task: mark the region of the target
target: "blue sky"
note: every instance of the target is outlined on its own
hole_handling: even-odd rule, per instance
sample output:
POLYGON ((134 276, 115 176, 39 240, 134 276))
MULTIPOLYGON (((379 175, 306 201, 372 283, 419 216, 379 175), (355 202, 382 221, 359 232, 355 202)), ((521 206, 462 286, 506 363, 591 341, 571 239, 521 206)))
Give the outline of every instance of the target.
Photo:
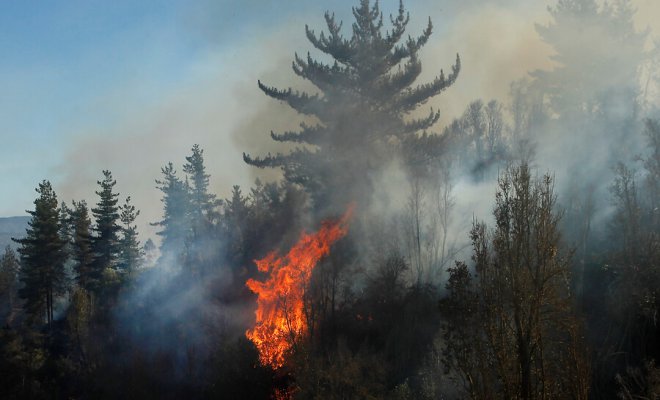
POLYGON ((11 1, 0 5, 0 79, 0 129, 4 140, 0 153, 0 186, 5 194, 0 201, 0 215, 14 214, 32 205, 25 197, 25 186, 32 187, 41 179, 55 179, 53 169, 61 160, 74 126, 92 123, 102 124, 113 115, 110 109, 107 114, 91 111, 89 106, 98 96, 147 66, 151 67, 145 95, 155 94, 176 82, 177 72, 199 48, 197 44, 176 32, 176 4, 168 4, 163 9, 147 2, 97 1, 57 2, 53 1, 11 1), (168 39, 171 46, 170 53, 148 54, 152 41, 168 39))
MULTIPOLYGON (((204 147, 214 192, 225 197, 233 184, 249 185, 256 174, 241 162, 241 152, 267 148, 269 130, 293 129, 297 126, 296 116, 264 96, 256 87, 257 78, 277 86, 298 85, 290 69, 293 53, 312 50, 303 35, 306 22, 318 32, 323 28, 323 12, 329 8, 345 21, 345 31, 349 29, 352 0, 329 1, 313 0, 269 1, 247 0, 152 1, 118 0, 9 0, 0 2, 0 216, 20 215, 32 207, 35 186, 43 179, 50 179, 61 200, 82 199, 95 203, 94 191, 102 169, 113 170, 122 196, 130 195, 142 211, 140 224, 148 232, 150 223, 160 218, 159 192, 153 186, 162 165, 171 160, 179 167, 194 142, 204 147)), ((524 76, 528 70, 547 66, 549 51, 539 43, 532 25, 547 18, 546 1, 534 2, 519 0, 410 0, 405 3, 411 14, 410 34, 417 35, 432 15, 436 31, 422 56, 427 67, 422 78, 427 79, 450 66, 457 52, 461 52, 466 79, 460 79, 439 104, 445 119, 457 113, 473 98, 506 96, 509 81, 524 76)), ((380 4, 386 15, 397 11, 399 0, 383 0, 380 4)), ((654 8, 657 0, 634 0, 654 8)))
POLYGON ((307 1, 284 2, 234 1, 130 1, 124 0, 102 1, 48 1, 5 1, 0 4, 0 129, 2 140, 0 151, 0 187, 4 193, 0 200, 0 215, 13 215, 31 207, 34 194, 32 190, 41 179, 59 180, 58 166, 66 162, 66 149, 83 128, 111 123, 120 117, 126 107, 140 107, 166 95, 187 79, 191 66, 207 53, 238 45, 257 27, 259 32, 273 28, 282 16, 305 12, 319 6, 321 2, 307 1), (96 106, 99 99, 128 84, 134 87, 123 103, 101 110, 96 106))

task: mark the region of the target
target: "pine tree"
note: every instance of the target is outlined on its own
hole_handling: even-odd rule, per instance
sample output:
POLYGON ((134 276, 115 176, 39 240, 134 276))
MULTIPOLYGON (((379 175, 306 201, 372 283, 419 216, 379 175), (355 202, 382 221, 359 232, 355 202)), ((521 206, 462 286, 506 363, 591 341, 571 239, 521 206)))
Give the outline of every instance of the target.
POLYGON ((110 171, 103 170, 104 180, 96 182, 100 185, 101 189, 95 193, 100 197, 96 207, 91 209, 94 216, 96 224, 94 230, 96 234, 93 239, 93 248, 95 255, 93 266, 93 279, 99 282, 103 285, 104 273, 114 271, 117 266, 119 250, 119 235, 120 227, 118 224, 119 219, 118 194, 113 192, 116 181, 114 180, 110 171))
POLYGON ((8 310, 10 313, 14 305, 18 287, 18 278, 20 266, 17 256, 13 249, 8 245, 5 249, 3 256, 0 259, 0 299, 4 300, 5 297, 7 301, 8 310))
POLYGON ((187 250, 185 263, 188 269, 195 273, 207 271, 214 263, 214 259, 217 255, 218 248, 217 243, 213 238, 215 231, 215 226, 219 216, 217 208, 220 202, 216 200, 215 195, 210 193, 208 189, 210 175, 206 173, 206 168, 204 164, 203 151, 196 143, 191 149, 192 154, 187 157, 183 169, 187 176, 189 195, 189 206, 188 215, 190 227, 189 236, 186 241, 187 250))
MULTIPOLYGON (((191 148, 192 154, 186 158, 186 163, 183 167, 183 171, 187 174, 190 185, 190 211, 193 221, 201 221, 205 220, 211 223, 215 217, 215 209, 217 202, 214 195, 208 192, 209 181, 210 175, 206 173, 206 168, 204 164, 203 151, 197 143, 191 148)), ((197 224, 193 223, 193 227, 197 224)))
POLYGON ((173 164, 171 162, 161 169, 163 176, 163 180, 156 180, 157 187, 163 194, 161 201, 163 204, 163 220, 152 224, 161 228, 157 233, 162 239, 160 247, 161 257, 165 256, 178 258, 184 256, 185 244, 190 232, 189 215, 190 203, 188 185, 181 180, 176 174, 173 164))
POLYGON ((248 164, 263 168, 281 168, 287 180, 304 185, 314 196, 316 200, 325 199, 332 204, 328 196, 337 197, 340 203, 356 195, 353 190, 369 191, 369 174, 387 162, 393 144, 399 143, 432 126, 439 119, 439 113, 432 110, 428 116, 420 119, 406 120, 408 115, 429 99, 445 90, 456 80, 460 67, 458 56, 450 74, 446 77, 443 72, 430 83, 412 86, 422 70, 418 54, 433 32, 431 20, 420 37, 403 39, 409 17, 401 2, 397 15, 390 17, 393 29, 383 33, 383 17, 377 1, 372 6, 368 0, 361 0, 359 6, 353 8, 352 36, 347 40, 341 33, 342 23, 336 21, 334 14, 326 12, 325 16, 328 32, 318 35, 306 26, 307 38, 314 47, 334 59, 334 64, 325 64, 312 58, 309 53, 306 58, 295 55, 293 70, 296 75, 314 84, 321 92, 316 94, 303 93, 290 89, 280 90, 258 82, 259 87, 266 95, 284 102, 301 114, 314 117, 320 122, 315 125, 301 124, 300 132, 271 133, 272 140, 302 145, 288 154, 269 155, 263 158, 254 158, 244 153, 244 159, 248 164))
POLYGON ((566 119, 581 118, 595 114, 600 118, 606 118, 610 116, 629 117, 635 113, 636 99, 639 90, 638 71, 645 58, 644 45, 648 32, 639 32, 635 30, 633 19, 634 10, 629 0, 620 0, 601 5, 595 0, 558 0, 555 6, 549 8, 552 19, 548 25, 537 25, 536 29, 543 40, 555 49, 556 54, 553 58, 559 65, 552 70, 535 71, 532 75, 536 78, 536 86, 546 93, 553 111, 566 119))
POLYGON ((231 199, 225 200, 224 205, 225 236, 227 237, 229 259, 235 262, 239 262, 242 258, 244 254, 248 213, 249 211, 247 198, 243 196, 241 189, 238 185, 234 185, 232 189, 231 199))
POLYGON ((72 257, 75 262, 74 268, 78 285, 89 292, 94 287, 97 282, 93 282, 93 269, 94 254, 92 246, 92 224, 89 215, 89 210, 85 201, 83 200, 79 202, 73 202, 70 212, 70 219, 72 227, 72 257))
POLYGON ((157 257, 158 250, 155 244, 151 238, 148 238, 144 244, 142 249, 143 259, 143 266, 147 268, 153 267, 156 261, 157 257))
POLYGON ((59 208, 60 222, 60 235, 65 241, 67 245, 66 249, 69 254, 70 250, 69 246, 72 240, 73 234, 73 227, 71 219, 71 209, 67 206, 66 202, 62 201, 59 208))
POLYGON ((63 293, 67 283, 64 267, 66 256, 64 249, 67 242, 59 235, 61 229, 57 198, 49 181, 44 180, 36 190, 39 196, 34 202, 35 206, 34 211, 27 211, 32 217, 29 223, 29 227, 26 231, 26 237, 22 239, 13 239, 20 244, 19 250, 22 268, 20 278, 23 285, 18 294, 25 299, 25 309, 30 316, 33 323, 38 323, 40 318, 45 318, 50 328, 53 320, 54 300, 57 295, 63 293))
POLYGON ((119 244, 119 250, 118 267, 122 272, 130 275, 141 265, 143 254, 138 239, 137 226, 133 224, 140 213, 130 202, 130 196, 126 198, 124 205, 121 208, 120 218, 121 224, 121 236, 119 244))

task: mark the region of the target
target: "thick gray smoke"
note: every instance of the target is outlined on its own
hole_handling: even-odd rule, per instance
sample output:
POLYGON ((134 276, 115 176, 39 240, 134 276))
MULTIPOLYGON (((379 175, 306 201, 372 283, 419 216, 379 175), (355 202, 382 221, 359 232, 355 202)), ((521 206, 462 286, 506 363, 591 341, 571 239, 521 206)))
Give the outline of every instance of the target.
MULTIPOLYGON (((258 78, 281 87, 308 88, 289 70, 294 51, 304 55, 311 47, 304 37, 304 25, 321 28, 323 24, 322 12, 329 7, 346 21, 348 30, 352 3, 332 5, 313 2, 294 15, 274 20, 263 27, 248 22, 249 34, 227 36, 227 31, 215 27, 227 15, 247 15, 251 10, 242 2, 219 6, 204 4, 181 16, 181 23, 188 26, 192 33, 210 44, 184 76, 154 102, 142 103, 132 100, 134 107, 126 107, 126 99, 139 99, 139 87, 130 82, 96 98, 90 113, 110 113, 114 118, 101 126, 75 122, 68 130, 78 134, 72 136, 69 155, 51 178, 62 200, 83 199, 93 192, 101 170, 110 169, 118 181, 118 187, 123 193, 130 194, 141 213, 138 221, 143 242, 149 237, 156 239, 149 223, 159 219, 158 192, 145 183, 158 177, 160 167, 168 161, 181 160, 192 143, 198 143, 206 149, 209 171, 214 178, 214 192, 227 196, 232 184, 247 185, 266 172, 242 165, 241 152, 256 154, 280 150, 267 134, 272 130, 279 132, 296 128, 301 120, 288 108, 264 96, 255 86, 258 78), (229 49, 218 44, 233 41, 229 49), (150 151, 139 151, 147 143, 150 151)), ((554 51, 536 32, 534 23, 546 24, 551 18, 545 7, 553 2, 489 1, 460 1, 436 2, 421 0, 404 4, 411 10, 410 32, 419 33, 426 22, 426 16, 431 16, 435 25, 435 33, 421 54, 424 67, 420 81, 428 80, 451 62, 458 51, 464 61, 461 77, 447 92, 428 103, 443 114, 434 131, 439 132, 455 118, 460 116, 471 100, 496 98, 506 104, 510 82, 529 76, 529 72, 539 69, 551 69, 559 64, 551 58, 554 51)), ((650 39, 660 32, 658 3, 652 0, 636 0, 631 3, 638 9, 634 16, 637 29, 651 28, 650 39)), ((646 103, 657 105, 657 93, 651 80, 646 103)), ((384 1, 381 6, 386 13, 396 11, 397 1, 384 1)), ((616 55, 619 49, 612 42, 598 41, 602 45, 609 43, 608 51, 616 55)), ((27 200, 33 195, 30 186, 26 192, 27 200)), ((275 179, 279 174, 266 174, 266 178, 275 179)))
MULTIPOLYGON (((457 260, 467 260, 470 254, 468 233, 475 219, 490 223, 498 173, 519 160, 529 161, 539 172, 554 175, 560 202, 568 217, 566 245, 584 248, 591 235, 578 232, 582 222, 570 218, 587 218, 592 231, 601 234, 609 217, 608 189, 616 162, 630 162, 643 151, 642 118, 654 115, 660 105, 649 47, 651 35, 642 32, 648 10, 657 10, 656 2, 632 2, 639 8, 630 21, 604 6, 590 19, 565 18, 538 5, 512 1, 449 3, 447 8, 424 2, 408 4, 415 17, 407 29, 414 34, 421 31, 426 13, 433 15, 436 29, 422 55, 422 82, 430 80, 443 67, 447 72, 456 52, 460 53, 463 67, 455 84, 422 107, 422 116, 430 106, 441 110, 443 116, 428 134, 443 136, 445 145, 434 164, 424 173, 408 167, 405 157, 393 157, 384 169, 370 176, 372 191, 354 191, 362 197, 353 199, 365 212, 357 216, 355 239, 360 277, 351 282, 358 291, 385 253, 397 252, 407 262, 406 282, 430 283, 442 287, 447 269, 457 260), (482 147, 491 139, 493 157, 485 158, 482 147)), ((252 178, 281 179, 279 171, 252 169, 240 161, 240 152, 258 155, 290 149, 271 140, 268 132, 295 130, 300 122, 309 122, 282 104, 263 95, 256 87, 257 78, 279 87, 315 91, 310 85, 294 77, 288 66, 293 53, 304 54, 311 46, 303 42, 304 22, 322 27, 318 12, 306 21, 288 21, 288 26, 277 26, 265 40, 245 39, 250 43, 236 51, 231 68, 222 55, 214 54, 201 64, 198 78, 146 115, 131 112, 116 130, 140 132, 140 139, 154 144, 154 151, 140 159, 139 170, 153 179, 166 156, 182 160, 186 142, 198 142, 205 148, 214 191, 226 198, 231 184, 250 185, 252 178), (226 84, 227 75, 235 82, 226 84)), ((125 293, 125 304, 146 305, 154 316, 148 327, 125 309, 117 316, 127 334, 154 351, 167 349, 175 352, 185 365, 191 356, 179 344, 179 338, 161 335, 161 329, 183 323, 195 323, 187 318, 192 314, 209 323, 209 331, 187 339, 189 344, 203 348, 210 332, 228 330, 237 337, 252 318, 252 306, 221 304, 218 292, 227 289, 239 278, 222 264, 207 281, 177 282, 182 267, 177 259, 163 258, 125 293)), ((142 173, 132 174, 133 165, 117 169, 116 176, 139 203, 142 198, 144 218, 157 221, 159 210, 149 206, 159 203, 155 189, 136 189, 146 180, 142 173)), ((113 154, 135 139, 126 138, 101 147, 96 138, 75 148, 70 158, 90 164, 99 161, 88 149, 103 148, 104 154, 113 154)), ((85 188, 79 182, 91 178, 65 168, 65 193, 85 188)), ((383 1, 382 9, 395 9, 383 1)), ((114 160, 100 157, 108 165, 114 160)))

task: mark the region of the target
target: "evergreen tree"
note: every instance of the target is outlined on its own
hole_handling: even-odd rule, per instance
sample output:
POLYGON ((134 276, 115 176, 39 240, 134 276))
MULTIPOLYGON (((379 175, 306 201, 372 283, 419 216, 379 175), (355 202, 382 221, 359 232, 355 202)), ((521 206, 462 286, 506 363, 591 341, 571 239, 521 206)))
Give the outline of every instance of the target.
POLYGON ((25 299, 25 309, 35 324, 44 316, 50 328, 53 320, 54 298, 64 292, 67 283, 64 266, 66 260, 65 241, 60 235, 61 228, 57 197, 49 181, 44 180, 36 190, 39 196, 34 202, 35 206, 34 211, 27 211, 32 217, 29 223, 29 227, 26 231, 26 237, 22 239, 13 239, 20 244, 19 250, 21 261, 21 281, 23 285, 18 294, 25 299))
POLYGON ((203 151, 196 143, 191 149, 192 154, 187 157, 183 169, 187 176, 189 195, 189 217, 190 230, 186 242, 186 258, 185 263, 188 269, 197 272, 207 271, 213 264, 218 251, 217 242, 213 242, 214 226, 218 218, 216 208, 219 203, 213 194, 209 193, 208 189, 210 175, 206 173, 206 168, 204 164, 203 151))
POLYGON ((190 202, 187 184, 182 181, 176 174, 173 164, 171 162, 161 169, 163 176, 163 180, 156 180, 157 187, 163 194, 161 201, 163 204, 163 220, 152 224, 161 228, 157 233, 162 239, 160 247, 161 253, 161 257, 166 256, 172 256, 176 258, 183 256, 185 248, 185 244, 190 232, 189 217, 190 202))
POLYGON ((535 71, 536 84, 547 96, 553 111, 565 119, 580 119, 585 116, 597 116, 601 118, 621 117, 625 118, 635 114, 636 100, 639 90, 638 71, 645 58, 644 45, 648 32, 636 32, 633 22, 634 10, 629 0, 621 0, 601 5, 595 0, 558 0, 555 6, 549 8, 552 19, 547 26, 537 25, 537 30, 543 40, 554 48, 556 54, 553 58, 559 65, 551 71, 535 71))
POLYGON ((325 12, 328 34, 317 34, 306 26, 307 37, 314 47, 334 59, 334 63, 328 64, 315 60, 308 54, 306 58, 296 55, 293 64, 294 73, 315 85, 321 92, 316 94, 301 93, 291 89, 281 90, 258 83, 259 87, 266 95, 284 102, 301 114, 315 117, 320 122, 315 125, 301 124, 300 132, 270 133, 273 140, 303 145, 288 154, 269 155, 263 158, 255 158, 244 154, 244 159, 248 164, 263 168, 281 168, 287 180, 304 185, 314 196, 315 200, 325 199, 328 204, 342 204, 359 196, 356 192, 370 193, 369 174, 388 161, 392 146, 432 126, 439 119, 439 113, 432 110, 427 117, 407 121, 406 117, 429 99, 449 87, 457 78, 460 66, 458 56, 450 74, 446 77, 443 72, 430 83, 413 86, 422 69, 418 54, 432 33, 431 20, 420 37, 403 39, 409 17, 401 2, 397 16, 391 18, 392 30, 383 33, 383 17, 377 1, 372 7, 369 0, 361 0, 359 6, 353 8, 352 36, 347 40, 341 33, 342 23, 336 21, 333 13, 325 12))
POLYGON ((232 189, 231 198, 224 201, 224 209, 225 235, 227 238, 229 259, 234 263, 240 263, 243 259, 244 253, 249 210, 248 205, 248 199, 244 197, 240 188, 238 185, 234 185, 232 189))
POLYGON ((143 266, 148 268, 154 266, 157 256, 158 250, 155 244, 151 238, 148 238, 144 244, 142 249, 143 259, 143 266))
POLYGON ((116 264, 118 249, 118 235, 120 228, 118 224, 119 216, 118 198, 119 194, 112 192, 117 181, 113 179, 110 171, 104 169, 104 179, 96 182, 102 187, 100 191, 95 192, 99 197, 99 201, 92 210, 96 223, 94 230, 96 234, 94 238, 94 246, 97 260, 97 264, 104 268, 114 268, 116 264))
POLYGON ((138 237, 137 228, 134 224, 137 217, 141 213, 130 202, 130 195, 121 208, 120 218, 121 224, 121 236, 119 244, 119 259, 118 266, 122 272, 130 274, 141 265, 143 253, 140 247, 140 243, 137 238, 138 237))
POLYGON ((215 209, 217 202, 214 195, 208 192, 209 181, 210 175, 206 173, 206 168, 204 164, 203 151, 197 143, 191 148, 192 154, 186 158, 186 163, 183 167, 183 171, 187 174, 190 185, 190 211, 193 221, 198 221, 197 223, 193 222, 193 228, 199 223, 205 220, 210 223, 215 217, 215 209))
POLYGON ((118 194, 113 192, 116 181, 114 180, 110 171, 103 170, 104 180, 96 182, 100 185, 101 189, 95 193, 100 197, 96 207, 91 209, 94 216, 96 223, 94 230, 96 234, 93 239, 93 249, 95 254, 95 258, 93 264, 93 279, 104 286, 104 274, 116 269, 118 260, 119 248, 119 236, 120 226, 118 225, 119 217, 118 194))
POLYGON ((14 306, 18 285, 18 277, 20 266, 17 256, 13 249, 8 245, 6 247, 3 255, 0 259, 0 300, 4 307, 4 302, 6 298, 7 311, 10 313, 14 306))
POLYGON ((73 236, 73 227, 71 219, 71 214, 72 210, 67 206, 66 202, 62 201, 59 208, 60 222, 60 236, 65 240, 67 253, 70 253, 70 248, 69 246, 72 240, 73 236))
POLYGON ((89 292, 95 284, 93 273, 93 269, 94 254, 92 246, 92 225, 87 204, 83 199, 81 202, 73 202, 70 212, 70 219, 72 227, 72 257, 75 262, 74 268, 78 285, 89 292))

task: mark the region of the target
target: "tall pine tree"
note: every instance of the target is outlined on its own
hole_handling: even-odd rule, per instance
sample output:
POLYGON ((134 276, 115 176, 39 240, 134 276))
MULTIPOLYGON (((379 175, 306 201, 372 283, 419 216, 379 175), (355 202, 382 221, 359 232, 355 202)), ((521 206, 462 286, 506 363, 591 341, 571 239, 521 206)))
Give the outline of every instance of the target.
POLYGON ((138 238, 137 226, 135 224, 135 220, 140 213, 130 201, 130 196, 126 198, 124 205, 121 208, 120 218, 121 224, 121 237, 119 243, 119 258, 118 267, 122 272, 130 275, 141 265, 143 255, 138 238))
POLYGON ((114 180, 110 171, 103 170, 104 180, 96 182, 100 185, 100 191, 95 191, 99 198, 97 205, 92 210, 96 223, 94 230, 96 234, 93 239, 93 249, 95 254, 95 258, 93 264, 93 278, 103 285, 103 277, 105 272, 115 270, 117 266, 119 250, 119 235, 120 227, 118 223, 120 218, 119 213, 118 198, 119 194, 113 192, 116 181, 114 180))
POLYGON ((56 296, 64 291, 67 283, 64 266, 66 259, 65 246, 67 242, 60 236, 61 228, 57 197, 49 181, 45 180, 35 189, 40 196, 34 201, 35 207, 34 211, 27 211, 32 217, 29 223, 29 227, 26 231, 26 237, 22 239, 13 239, 20 245, 19 252, 22 266, 20 279, 23 285, 18 294, 25 299, 25 309, 29 315, 31 323, 38 323, 44 319, 50 328, 53 320, 54 302, 56 296))
POLYGON ((5 249, 4 253, 0 259, 0 314, 0 321, 4 322, 5 311, 10 316, 14 306, 18 287, 18 276, 20 269, 20 265, 15 252, 8 244, 5 249))
POLYGON ((73 202, 70 212, 70 222, 72 229, 72 241, 71 245, 72 251, 72 257, 75 263, 74 269, 76 274, 76 279, 79 286, 86 290, 91 290, 94 285, 92 271, 94 258, 94 254, 92 246, 92 225, 87 204, 84 200, 79 202, 73 202))
POLYGON ((301 124, 300 132, 271 133, 273 140, 301 145, 288 154, 270 155, 254 158, 244 153, 244 159, 248 164, 263 168, 281 168, 287 180, 304 185, 317 202, 322 199, 331 205, 336 199, 340 205, 370 191, 369 175, 387 162, 393 146, 432 126, 439 119, 439 113, 433 110, 423 119, 409 119, 410 114, 421 105, 453 84, 459 74, 460 62, 458 56, 450 74, 446 76, 442 71, 432 82, 415 86, 415 82, 422 70, 418 52, 427 42, 432 32, 431 20, 418 38, 404 36, 409 17, 401 2, 397 16, 390 16, 392 29, 383 33, 383 17, 377 1, 372 6, 369 0, 361 0, 359 6, 353 8, 354 21, 350 39, 341 34, 342 23, 336 21, 334 15, 326 11, 325 18, 329 34, 318 34, 306 26, 307 37, 314 47, 334 59, 334 63, 326 64, 313 58, 295 55, 293 70, 295 74, 315 85, 321 93, 313 94, 303 93, 290 89, 280 90, 258 82, 259 87, 266 95, 284 102, 301 114, 314 117, 320 123, 313 125, 301 124))
POLYGON ((206 173, 204 162, 203 151, 197 143, 191 148, 192 154, 187 157, 183 169, 187 176, 189 195, 189 215, 190 231, 186 241, 187 250, 185 265, 194 272, 202 272, 208 270, 213 263, 213 260, 216 256, 217 242, 211 243, 215 231, 214 226, 219 216, 216 209, 219 204, 214 194, 209 193, 208 187, 210 175, 206 173))
POLYGON ((188 185, 177 176, 176 171, 171 162, 160 169, 163 176, 162 180, 156 180, 157 187, 163 194, 161 201, 163 204, 163 217, 161 221, 151 224, 162 229, 156 233, 162 238, 160 246, 161 257, 172 258, 174 261, 179 260, 184 256, 186 240, 190 232, 189 216, 190 202, 188 190, 188 185))
POLYGON ((198 220, 201 222, 204 219, 211 223, 215 217, 215 210, 217 202, 214 194, 208 193, 209 181, 210 175, 206 173, 206 168, 204 164, 203 150, 196 144, 191 148, 192 154, 186 157, 186 162, 183 167, 183 171, 187 175, 190 188, 190 211, 193 221, 198 220))

